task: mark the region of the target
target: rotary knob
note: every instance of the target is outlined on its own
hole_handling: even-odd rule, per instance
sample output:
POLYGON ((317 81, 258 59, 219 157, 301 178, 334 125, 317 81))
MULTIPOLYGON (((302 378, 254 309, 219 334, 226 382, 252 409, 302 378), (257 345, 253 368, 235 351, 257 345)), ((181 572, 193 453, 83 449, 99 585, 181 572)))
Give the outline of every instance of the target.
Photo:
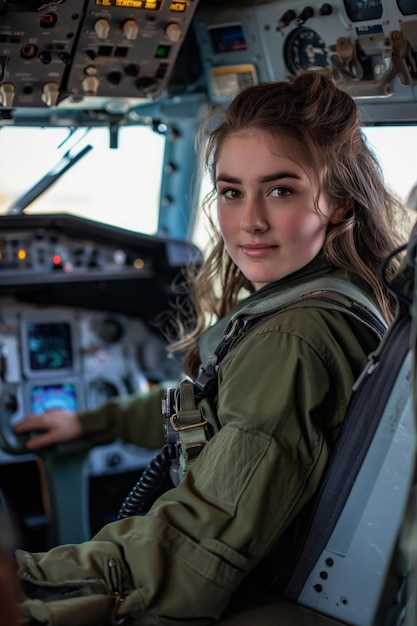
POLYGON ((181 29, 180 25, 176 22, 169 22, 165 27, 164 32, 169 41, 175 43, 179 41, 181 36, 181 29))
POLYGON ((131 18, 128 18, 121 24, 121 28, 125 36, 128 40, 134 40, 136 39, 138 35, 139 29, 138 25, 135 19, 131 18))
POLYGON ((56 106, 58 101, 59 93, 59 84, 54 81, 49 81, 43 85, 41 94, 41 98, 44 103, 49 107, 56 106))
POLYGON ((94 30, 96 34, 99 39, 106 39, 108 36, 110 29, 110 25, 107 19, 102 18, 98 20, 97 20, 94 25, 94 30))

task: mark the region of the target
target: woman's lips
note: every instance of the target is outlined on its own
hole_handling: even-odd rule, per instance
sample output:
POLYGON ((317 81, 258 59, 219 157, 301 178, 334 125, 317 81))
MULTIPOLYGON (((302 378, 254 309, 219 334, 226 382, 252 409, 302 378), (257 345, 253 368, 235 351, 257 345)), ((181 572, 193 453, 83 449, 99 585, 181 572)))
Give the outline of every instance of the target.
POLYGON ((272 252, 276 250, 279 246, 273 244, 267 245, 269 244, 258 244, 254 245, 249 244, 245 244, 241 246, 242 252, 246 255, 252 258, 260 258, 268 255, 272 252))

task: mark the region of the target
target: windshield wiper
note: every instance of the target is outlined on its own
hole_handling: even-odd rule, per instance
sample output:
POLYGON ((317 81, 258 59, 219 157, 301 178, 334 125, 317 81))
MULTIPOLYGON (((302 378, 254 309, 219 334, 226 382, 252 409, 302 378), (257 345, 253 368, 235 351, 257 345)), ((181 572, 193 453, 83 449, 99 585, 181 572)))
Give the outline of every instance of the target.
POLYGON ((76 154, 72 156, 67 151, 65 154, 55 166, 27 191, 15 201, 8 211, 6 215, 16 215, 23 214, 24 210, 61 177, 66 172, 91 150, 93 146, 88 144, 76 154))

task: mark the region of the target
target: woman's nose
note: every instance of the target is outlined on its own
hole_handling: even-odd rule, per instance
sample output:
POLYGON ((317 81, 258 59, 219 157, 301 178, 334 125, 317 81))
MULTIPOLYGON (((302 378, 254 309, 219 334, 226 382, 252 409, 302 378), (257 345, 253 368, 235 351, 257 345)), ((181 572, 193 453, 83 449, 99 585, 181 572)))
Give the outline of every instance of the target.
POLYGON ((247 197, 242 208, 240 227, 243 232, 255 232, 267 230, 268 226, 265 211, 260 201, 249 197, 247 197))

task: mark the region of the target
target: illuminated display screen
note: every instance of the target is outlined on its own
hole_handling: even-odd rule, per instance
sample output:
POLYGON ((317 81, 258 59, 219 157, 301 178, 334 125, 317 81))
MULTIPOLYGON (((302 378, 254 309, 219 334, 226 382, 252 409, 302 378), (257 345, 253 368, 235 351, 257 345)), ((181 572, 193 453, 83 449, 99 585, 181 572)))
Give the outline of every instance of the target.
POLYGON ((72 368, 73 364, 73 360, 70 323, 65 322, 58 322, 54 323, 28 323, 27 330, 29 361, 29 368, 33 371, 58 371, 72 368))
POLYGON ((380 19, 383 11, 382 0, 344 0, 345 8, 348 16, 351 21, 355 22, 380 19))
POLYGON ((134 9, 155 10, 160 10, 163 0, 157 0, 153 1, 149 0, 95 0, 95 4, 98 6, 111 7, 118 7, 134 9))
POLYGON ((76 411, 77 407, 77 403, 76 390, 74 385, 70 383, 63 383, 65 384, 47 385, 38 385, 32 388, 30 392, 30 410, 34 413, 42 413, 48 410, 57 409, 76 411))
POLYGON ((247 49, 247 45, 241 25, 237 24, 228 26, 210 29, 210 34, 214 51, 216 53, 243 51, 247 49))
POLYGON ((173 12, 185 12, 186 9, 188 5, 188 3, 184 2, 171 2, 169 9, 173 12))

